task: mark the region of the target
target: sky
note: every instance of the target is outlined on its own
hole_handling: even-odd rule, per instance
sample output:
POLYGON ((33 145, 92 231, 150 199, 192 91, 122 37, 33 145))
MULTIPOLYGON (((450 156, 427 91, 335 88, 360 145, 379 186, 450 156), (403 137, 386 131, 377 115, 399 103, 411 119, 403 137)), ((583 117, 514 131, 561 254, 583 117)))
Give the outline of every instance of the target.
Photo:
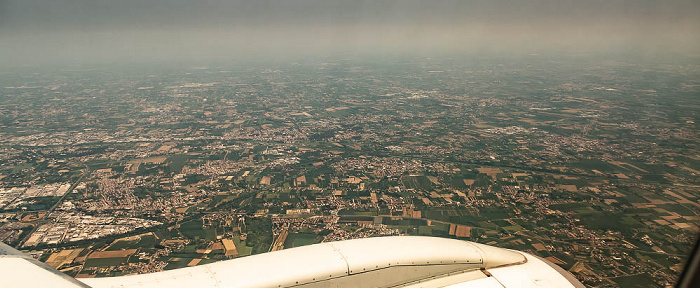
POLYGON ((432 0, 428 1, 408 0, 162 0, 0 0, 0 65, 35 65, 55 63, 73 64, 90 63, 198 61, 224 59, 286 58, 296 56, 331 56, 357 53, 398 54, 412 53, 435 54, 467 54, 490 53, 517 54, 540 53, 590 53, 610 51, 650 52, 668 52, 698 55, 700 47, 700 0, 432 0))

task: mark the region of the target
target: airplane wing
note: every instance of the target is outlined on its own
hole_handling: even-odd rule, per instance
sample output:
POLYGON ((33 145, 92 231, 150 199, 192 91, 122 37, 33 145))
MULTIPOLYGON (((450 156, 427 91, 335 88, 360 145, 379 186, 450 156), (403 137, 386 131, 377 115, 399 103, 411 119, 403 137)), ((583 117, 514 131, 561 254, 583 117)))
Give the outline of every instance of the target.
POLYGON ((4 283, 12 287, 186 287, 451 287, 455 288, 472 287, 497 288, 520 287, 585 287, 570 274, 546 260, 527 253, 458 240, 429 237, 407 236, 393 236, 330 242, 288 249, 191 267, 146 274, 116 277, 73 279, 3 244, 0 251, 7 251, 8 255, 0 256, 0 269, 4 283))
POLYGON ((1 242, 0 243, 0 278, 0 282, 3 287, 45 287, 68 288, 91 287, 65 274, 60 272, 49 266, 1 242))

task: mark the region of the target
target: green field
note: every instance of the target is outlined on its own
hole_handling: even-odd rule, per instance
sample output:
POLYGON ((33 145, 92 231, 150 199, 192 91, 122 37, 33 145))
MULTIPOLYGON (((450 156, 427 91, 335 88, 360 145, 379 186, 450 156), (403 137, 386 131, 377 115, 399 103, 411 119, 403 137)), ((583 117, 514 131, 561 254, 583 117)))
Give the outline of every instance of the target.
POLYGON ((148 235, 143 236, 138 239, 130 240, 118 240, 112 243, 106 250, 109 251, 113 251, 126 249, 149 248, 153 248, 156 243, 156 237, 153 235, 148 234, 148 235))
POLYGON ((116 241, 109 246, 106 250, 107 251, 112 251, 121 250, 125 249, 138 248, 137 244, 140 240, 118 240, 120 241, 116 241))
POLYGON ((165 162, 167 163, 168 171, 168 172, 177 173, 181 173, 182 169, 186 163, 189 157, 188 155, 184 155, 180 154, 182 155, 174 155, 167 158, 165 162))
POLYGON ((216 229, 210 227, 206 228, 202 227, 201 220, 192 220, 185 222, 181 223, 178 229, 184 236, 193 239, 205 239, 209 241, 212 241, 216 240, 216 229))
POLYGON ((517 225, 510 225, 512 226, 508 226, 500 227, 504 230, 511 233, 516 232, 523 230, 523 228, 517 225))
POLYGON ((182 268, 186 267, 188 263, 190 263, 193 258, 179 258, 179 260, 175 261, 171 261, 170 259, 168 262, 167 260, 168 264, 164 269, 164 270, 168 270, 182 268))
POLYGON ((12 168, 11 173, 16 174, 14 173, 19 173, 23 170, 32 168, 32 165, 28 163, 24 163, 16 165, 12 168))
POLYGON ((136 245, 141 248, 153 248, 157 242, 157 240, 155 236, 153 235, 146 235, 142 237, 141 238, 140 240, 136 245))
POLYGON ((246 246, 246 242, 245 241, 241 241, 238 237, 235 237, 232 239, 240 257, 247 256, 251 255, 252 253, 253 248, 248 246, 246 246))
POLYGON ((307 233, 292 233, 287 236, 284 245, 285 248, 290 248, 308 245, 314 244, 320 241, 319 237, 315 234, 307 233))
POLYGON ((424 176, 403 176, 401 179, 401 183, 408 189, 420 190, 423 191, 431 190, 433 186, 432 185, 432 184, 428 178, 424 176))
POLYGON ((638 275, 630 276, 625 276, 611 279, 615 282, 621 287, 638 288, 657 287, 661 287, 654 283, 652 278, 646 274, 642 274, 638 275))

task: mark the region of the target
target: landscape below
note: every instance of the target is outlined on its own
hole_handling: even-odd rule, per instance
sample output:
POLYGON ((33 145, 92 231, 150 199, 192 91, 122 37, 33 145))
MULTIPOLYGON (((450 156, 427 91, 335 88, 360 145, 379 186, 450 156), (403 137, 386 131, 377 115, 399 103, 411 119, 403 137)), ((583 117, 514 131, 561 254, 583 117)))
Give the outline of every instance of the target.
POLYGON ((335 59, 290 63, 212 65, 208 67, 84 67, 73 70, 25 70, 0 73, 0 240, 23 250, 67 274, 78 277, 104 277, 179 268, 321 242, 388 235, 420 235, 461 239, 533 253, 561 266, 590 287, 660 287, 674 283, 696 238, 700 216, 700 130, 696 124, 700 103, 700 62, 686 58, 609 60, 592 57, 530 56, 507 58, 443 58, 335 59))

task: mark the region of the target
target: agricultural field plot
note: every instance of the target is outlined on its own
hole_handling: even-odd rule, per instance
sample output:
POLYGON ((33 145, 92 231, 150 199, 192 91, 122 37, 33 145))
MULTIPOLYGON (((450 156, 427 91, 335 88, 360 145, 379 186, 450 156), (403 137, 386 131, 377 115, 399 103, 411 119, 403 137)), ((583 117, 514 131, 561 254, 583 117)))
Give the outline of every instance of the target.
POLYGON ((433 185, 429 179, 425 176, 404 176, 401 178, 401 182, 407 189, 411 189, 421 191, 428 191, 432 189, 433 185))
POLYGON ((615 278, 611 279, 621 287, 638 288, 649 288, 658 287, 652 280, 650 276, 646 274, 639 274, 641 275, 625 276, 615 278))
POLYGON ((164 267, 164 270, 169 270, 182 268, 186 267, 195 259, 200 259, 198 258, 194 258, 172 257, 174 258, 169 258, 167 259, 168 265, 164 267))
POLYGON ((252 254, 253 247, 247 246, 247 245, 246 241, 239 240, 241 239, 237 237, 236 237, 232 239, 237 250, 238 251, 239 257, 248 256, 252 254))
POLYGON ((45 262, 48 265, 54 268, 58 269, 65 265, 71 264, 75 258, 79 256, 83 249, 70 249, 66 250, 51 254, 45 262))
POLYGON ((204 228, 200 220, 191 220, 186 222, 181 223, 178 229, 182 235, 188 238, 193 239, 205 239, 208 241, 212 241, 216 240, 216 234, 217 236, 216 228, 210 227, 204 228))
POLYGON ((284 244, 284 249, 290 248, 297 247, 314 244, 320 242, 318 235, 310 233, 290 233, 287 237, 284 244))
POLYGON ((173 173, 177 173, 175 174, 181 173, 182 169, 187 163, 189 156, 187 155, 180 154, 178 155, 174 155, 169 157, 164 161, 167 165, 167 168, 168 172, 173 173))
POLYGON ((105 249, 107 251, 114 251, 128 249, 135 249, 142 248, 146 249, 154 247, 157 241, 156 236, 151 233, 146 234, 118 239, 113 242, 110 246, 105 249))
POLYGON ((110 251, 94 252, 90 254, 85 262, 84 266, 85 268, 94 267, 107 267, 120 265, 126 263, 131 256, 136 253, 137 249, 127 249, 129 250, 110 251))

